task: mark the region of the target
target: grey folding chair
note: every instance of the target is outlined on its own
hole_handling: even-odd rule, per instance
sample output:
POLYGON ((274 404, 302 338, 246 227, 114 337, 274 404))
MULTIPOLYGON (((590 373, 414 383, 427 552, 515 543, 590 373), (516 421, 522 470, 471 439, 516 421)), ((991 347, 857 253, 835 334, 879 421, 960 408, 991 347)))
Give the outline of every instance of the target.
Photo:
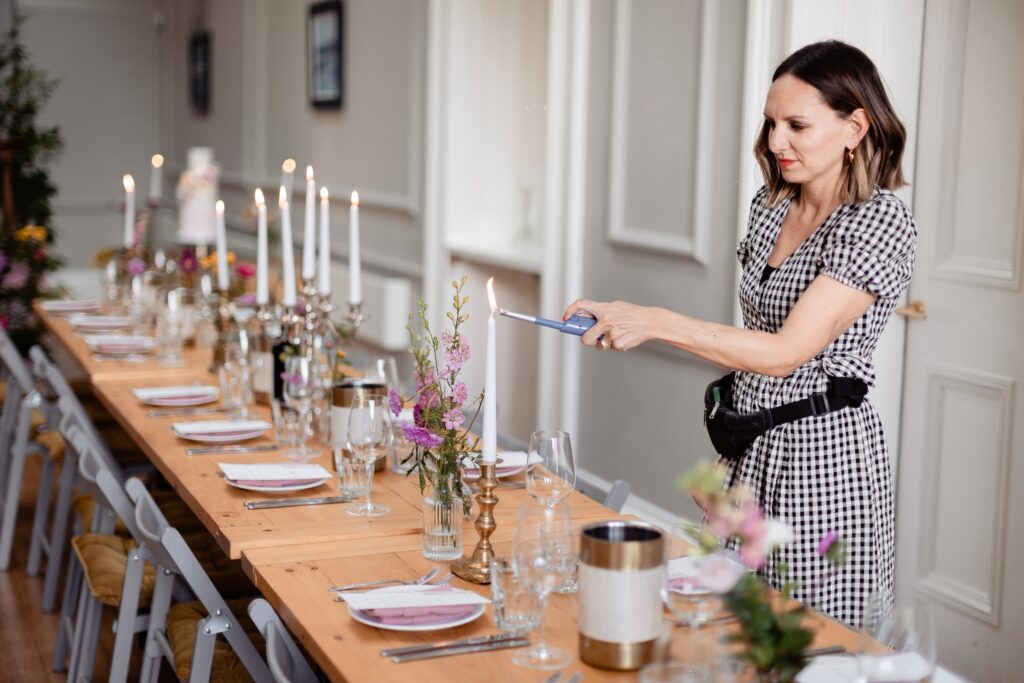
POLYGON ((621 479, 615 481, 611 486, 607 492, 598 487, 587 484, 578 479, 576 483, 576 490, 595 500, 599 500, 605 506, 617 512, 621 512, 624 505, 630 496, 631 490, 630 484, 626 481, 621 479))
POLYGON ((9 569, 17 514, 26 460, 29 455, 43 455, 43 468, 40 493, 48 496, 53 472, 53 464, 49 457, 47 449, 31 440, 32 414, 41 404, 41 398, 34 384, 31 374, 10 338, 0 328, 0 360, 6 372, 6 391, 0 423, 0 493, 3 497, 0 518, 0 572, 9 569))
POLYGON ((171 609, 172 589, 176 578, 180 578, 195 595, 207 615, 197 621, 192 657, 189 668, 188 681, 209 681, 214 661, 214 648, 218 637, 222 635, 248 673, 259 683, 271 683, 273 677, 267 665, 245 632, 242 625, 213 583, 180 533, 169 525, 150 494, 141 481, 133 477, 126 482, 126 490, 135 506, 135 523, 158 568, 151 606, 140 681, 144 683, 156 683, 162 662, 165 658, 174 666, 173 650, 166 624, 171 609))
POLYGON ((276 683, 318 683, 318 679, 271 605, 264 598, 256 598, 249 604, 248 611, 250 618, 263 636, 266 642, 266 655, 267 663, 276 683))

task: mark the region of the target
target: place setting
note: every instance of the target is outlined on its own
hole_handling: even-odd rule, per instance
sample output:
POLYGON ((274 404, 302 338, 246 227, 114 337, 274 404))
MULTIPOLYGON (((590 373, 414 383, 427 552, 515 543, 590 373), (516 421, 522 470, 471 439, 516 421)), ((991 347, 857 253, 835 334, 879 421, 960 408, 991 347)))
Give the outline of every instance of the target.
POLYGON ((100 335, 84 335, 84 340, 93 353, 92 358, 97 361, 144 362, 151 360, 150 356, 155 348, 155 341, 153 337, 104 334, 100 335))
POLYGON ((83 314, 96 313, 100 311, 100 304, 98 300, 94 299, 55 299, 40 302, 40 306, 43 310, 52 315, 60 317, 68 317, 77 314, 83 314))

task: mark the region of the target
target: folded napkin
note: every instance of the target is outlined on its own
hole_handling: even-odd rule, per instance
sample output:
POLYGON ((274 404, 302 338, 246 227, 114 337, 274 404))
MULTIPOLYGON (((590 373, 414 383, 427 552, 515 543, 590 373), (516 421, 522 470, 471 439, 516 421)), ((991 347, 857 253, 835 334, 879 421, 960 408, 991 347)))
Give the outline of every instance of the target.
MULTIPOLYGON (((496 474, 499 476, 516 473, 525 469, 528 463, 535 463, 540 461, 540 456, 534 455, 531 459, 526 452, 518 451, 504 451, 497 454, 502 461, 496 468, 496 474)), ((481 469, 475 464, 466 466, 466 475, 470 477, 479 476, 481 469)))
POLYGON ((245 434, 268 429, 273 426, 264 420, 239 420, 235 421, 223 420, 206 420, 201 421, 177 422, 172 424, 172 428, 176 433, 194 435, 198 434, 227 436, 238 434, 245 434))
POLYGON ((51 312, 59 312, 84 311, 97 310, 99 307, 99 302, 94 299, 84 299, 80 300, 57 300, 45 301, 41 303, 42 309, 51 312))
POLYGON ((261 486, 275 486, 296 485, 304 483, 311 483, 329 478, 331 474, 320 465, 309 463, 250 463, 246 464, 228 463, 218 463, 218 467, 228 479, 242 485, 261 486))
POLYGON ((215 387, 206 385, 183 385, 180 386, 141 388, 133 390, 133 395, 138 399, 143 401, 154 400, 193 399, 197 397, 218 395, 220 390, 215 387))
POLYGON ((83 338, 89 346, 94 350, 108 349, 113 352, 124 351, 134 351, 140 349, 152 349, 156 343, 152 337, 136 337, 124 335, 88 335, 83 338))
POLYGON ((131 323, 131 318, 123 316, 96 316, 83 313, 77 313, 69 317, 69 322, 76 327, 128 327, 131 323))
POLYGON ((686 594, 697 595, 710 592, 725 592, 748 570, 744 565, 720 553, 709 555, 698 555, 674 558, 669 561, 667 568, 667 588, 686 594))
MULTIPOLYGON (((478 609, 478 604, 437 604, 434 605, 367 608, 360 610, 365 617, 374 622, 389 625, 427 625, 449 623, 468 616, 478 609)), ((444 585, 416 591, 412 594, 422 595, 426 593, 433 594, 443 593, 458 595, 451 585, 444 585)), ((393 590, 388 591, 392 595, 411 594, 400 590, 393 590)), ((464 590, 457 593, 469 593, 464 590)))

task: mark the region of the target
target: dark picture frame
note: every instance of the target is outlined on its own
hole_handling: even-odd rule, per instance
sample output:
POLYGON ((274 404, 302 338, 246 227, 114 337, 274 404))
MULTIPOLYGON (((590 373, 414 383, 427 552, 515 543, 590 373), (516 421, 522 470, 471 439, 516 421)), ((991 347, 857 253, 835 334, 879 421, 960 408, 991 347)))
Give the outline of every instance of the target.
POLYGON ((310 5, 307 22, 307 86, 310 105, 317 109, 341 109, 344 100, 343 57, 344 25, 344 9, 342 0, 324 0, 310 5))
POLYGON ((199 114, 205 114, 209 112, 211 96, 211 85, 210 85, 212 66, 211 37, 210 32, 206 30, 192 32, 189 39, 188 60, 189 99, 192 109, 199 114))

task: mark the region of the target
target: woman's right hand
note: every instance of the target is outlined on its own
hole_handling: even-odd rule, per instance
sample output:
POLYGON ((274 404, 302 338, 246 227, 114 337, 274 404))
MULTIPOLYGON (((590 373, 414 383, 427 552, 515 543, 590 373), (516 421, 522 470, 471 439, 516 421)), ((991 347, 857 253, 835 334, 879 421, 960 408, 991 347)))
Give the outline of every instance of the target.
POLYGON ((581 338, 584 345, 621 351, 627 351, 654 338, 653 332, 657 319, 657 309, 640 306, 623 301, 605 302, 577 299, 567 308, 563 315, 563 321, 577 314, 593 317, 598 321, 581 338))

